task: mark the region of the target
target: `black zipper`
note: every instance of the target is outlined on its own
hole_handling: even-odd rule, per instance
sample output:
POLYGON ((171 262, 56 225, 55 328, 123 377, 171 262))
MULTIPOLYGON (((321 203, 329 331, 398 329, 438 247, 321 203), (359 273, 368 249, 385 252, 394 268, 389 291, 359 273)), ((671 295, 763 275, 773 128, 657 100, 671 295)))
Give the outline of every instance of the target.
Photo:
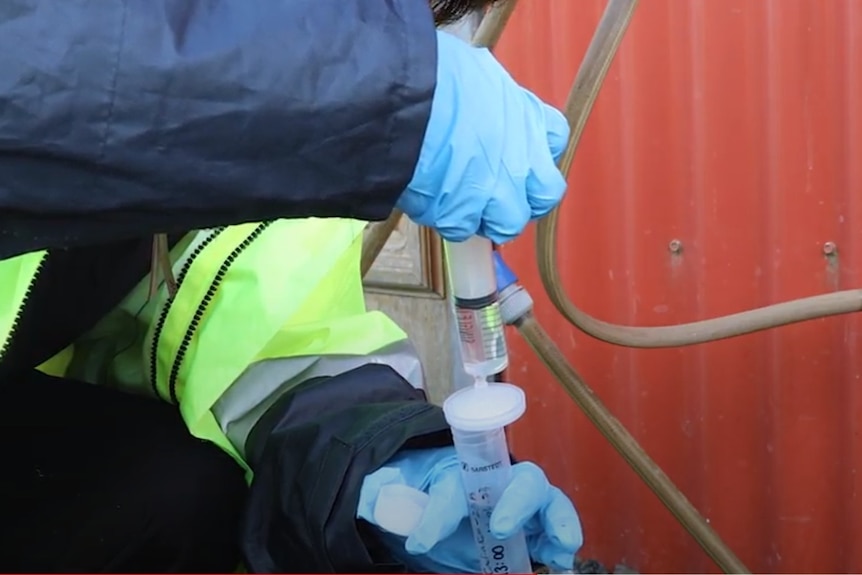
POLYGON ((14 339, 15 335, 25 308, 40 273, 48 256, 47 251, 41 255, 40 260, 27 287, 10 325, 5 339, 0 347, 0 362, 4 357, 6 352, 14 339))
POLYGON ((150 371, 149 369, 151 387, 156 397, 162 397, 158 389, 157 380, 157 352, 160 339, 169 312, 179 290, 190 268, 194 262, 207 246, 219 236, 226 228, 224 227, 219 227, 212 232, 199 244, 195 247, 183 265, 176 279, 176 288, 173 296, 168 297, 158 317, 156 322, 152 339, 149 357, 150 361, 150 371))
MULTIPOLYGON (((179 372, 190 344, 209 305, 215 296, 230 268, 239 256, 270 226, 272 222, 265 222, 258 225, 240 244, 235 247, 222 263, 206 292, 195 310, 189 325, 177 350, 168 379, 170 398, 173 403, 178 403, 176 388, 179 372)), ((178 288, 180 279, 178 277, 178 288)))

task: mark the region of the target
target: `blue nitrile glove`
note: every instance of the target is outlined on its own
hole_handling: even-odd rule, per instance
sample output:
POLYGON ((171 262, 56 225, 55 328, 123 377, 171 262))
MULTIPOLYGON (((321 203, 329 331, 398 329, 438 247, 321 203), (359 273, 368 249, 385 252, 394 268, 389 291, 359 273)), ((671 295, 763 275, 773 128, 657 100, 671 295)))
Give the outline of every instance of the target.
MULTIPOLYGON (((404 484, 427 493, 430 498, 417 526, 406 539, 380 529, 381 540, 393 554, 413 572, 452 573, 480 573, 479 559, 468 517, 468 512, 459 463, 453 447, 403 451, 378 470, 366 476, 361 489, 357 516, 376 526, 373 513, 378 492, 383 485, 394 483, 404 484)), ((556 570, 571 570, 575 554, 584 543, 579 517, 573 505, 563 492, 549 483, 543 471, 534 464, 526 462, 514 465, 512 481, 503 494, 491 517, 492 534, 502 540, 513 535, 522 527, 525 531, 532 560, 556 570)))
POLYGON ((437 83, 426 133, 412 181, 396 205, 415 222, 436 229, 444 239, 462 241, 478 233, 497 243, 503 243, 518 236, 530 220, 545 215, 561 201, 567 185, 554 161, 564 152, 570 128, 563 115, 517 84, 487 49, 474 47, 443 31, 437 33, 438 59, 437 83))

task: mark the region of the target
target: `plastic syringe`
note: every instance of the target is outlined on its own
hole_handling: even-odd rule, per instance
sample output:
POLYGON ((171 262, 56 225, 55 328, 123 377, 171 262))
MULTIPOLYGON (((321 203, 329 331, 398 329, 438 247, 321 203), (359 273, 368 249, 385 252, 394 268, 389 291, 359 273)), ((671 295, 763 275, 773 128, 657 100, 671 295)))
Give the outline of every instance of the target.
POLYGON ((504 428, 520 418, 526 410, 525 394, 516 386, 504 383, 491 383, 486 380, 503 371, 509 363, 503 323, 500 312, 492 245, 486 238, 475 236, 463 242, 446 242, 446 253, 465 371, 474 378, 474 385, 457 391, 446 399, 443 406, 444 414, 452 432, 455 448, 460 461, 473 535, 479 552, 482 573, 497 574, 533 573, 525 536, 522 530, 506 540, 495 539, 490 530, 491 516, 504 490, 511 481, 511 463, 504 428))
POLYGON ((463 361, 466 373, 475 377, 487 378, 503 371, 508 366, 508 356, 503 322, 501 318, 493 259, 493 248, 490 240, 474 235, 464 242, 445 242, 449 274, 456 313, 463 361))
POLYGON ((521 574, 533 572, 524 530, 505 540, 496 539, 491 533, 490 525, 491 516, 504 490, 511 481, 511 463, 504 428, 520 418, 526 410, 525 393, 518 387, 510 384, 488 382, 482 377, 477 377, 474 385, 455 392, 445 400, 443 407, 445 417, 451 428, 455 447, 460 463, 473 535, 478 549, 482 574, 521 574))

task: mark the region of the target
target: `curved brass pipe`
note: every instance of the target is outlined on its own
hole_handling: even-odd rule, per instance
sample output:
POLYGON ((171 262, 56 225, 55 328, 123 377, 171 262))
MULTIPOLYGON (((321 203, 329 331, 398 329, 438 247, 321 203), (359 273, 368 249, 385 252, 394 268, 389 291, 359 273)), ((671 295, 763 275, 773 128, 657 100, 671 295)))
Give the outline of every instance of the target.
MULTIPOLYGON (((658 465, 649 456, 637 441, 607 408, 582 379, 532 314, 528 313, 515 323, 518 331, 558 380, 564 389, 608 441, 655 494, 702 548, 725 573, 751 573, 748 569, 658 465)), ((569 144, 560 161, 561 170, 567 175, 579 140, 601 86, 632 18, 638 0, 609 0, 574 81, 564 112, 570 123, 571 129, 569 144)), ((558 210, 554 210, 550 220, 553 233, 558 210)), ((548 224, 545 218, 538 225, 548 224)))
MULTIPOLYGON (((669 326, 641 327, 612 324, 593 317, 576 306, 566 294, 560 275, 556 240, 559 215, 559 207, 537 223, 536 253, 541 281, 553 305, 571 323, 590 336, 615 345, 638 348, 661 348, 685 346, 718 340, 795 323, 829 316, 862 311, 862 290, 856 289, 804 298, 706 320, 669 326)), ((558 165, 566 177, 597 94, 589 88, 598 80, 599 85, 607 70, 617 48, 608 51, 612 44, 619 44, 627 23, 617 19, 607 23, 606 46, 591 45, 568 99, 565 110, 571 129, 568 147, 558 165)))
POLYGON ((372 223, 366 228, 363 240, 360 267, 361 276, 365 277, 384 247, 391 235, 397 227, 403 214, 399 210, 394 209, 387 219, 379 222, 372 223))
POLYGON ((724 573, 751 573, 659 466, 645 451, 637 441, 601 401, 582 379, 547 333, 530 313, 521 318, 516 324, 518 331, 558 380, 566 392, 607 440, 646 484, 724 573))

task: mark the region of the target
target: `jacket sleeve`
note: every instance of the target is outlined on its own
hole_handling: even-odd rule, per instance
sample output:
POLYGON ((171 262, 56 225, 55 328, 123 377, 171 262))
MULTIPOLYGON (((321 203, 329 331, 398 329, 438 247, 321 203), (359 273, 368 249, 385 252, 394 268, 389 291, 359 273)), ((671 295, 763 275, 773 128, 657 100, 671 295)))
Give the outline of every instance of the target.
POLYGON ((428 119, 436 78, 436 34, 428 0, 104 0, 4 0, 0 5, 0 258, 31 250, 283 217, 349 217, 374 221, 386 217, 412 175, 428 119))
POLYGON ((311 379, 274 403, 259 420, 246 440, 245 453, 254 475, 241 532, 241 543, 247 568, 254 573, 372 573, 405 572, 405 566, 392 559, 376 537, 376 530, 356 517, 361 486, 365 476, 383 465, 400 450, 452 445, 452 438, 441 408, 427 402, 423 392, 414 388, 387 365, 369 364, 335 376, 311 379))

